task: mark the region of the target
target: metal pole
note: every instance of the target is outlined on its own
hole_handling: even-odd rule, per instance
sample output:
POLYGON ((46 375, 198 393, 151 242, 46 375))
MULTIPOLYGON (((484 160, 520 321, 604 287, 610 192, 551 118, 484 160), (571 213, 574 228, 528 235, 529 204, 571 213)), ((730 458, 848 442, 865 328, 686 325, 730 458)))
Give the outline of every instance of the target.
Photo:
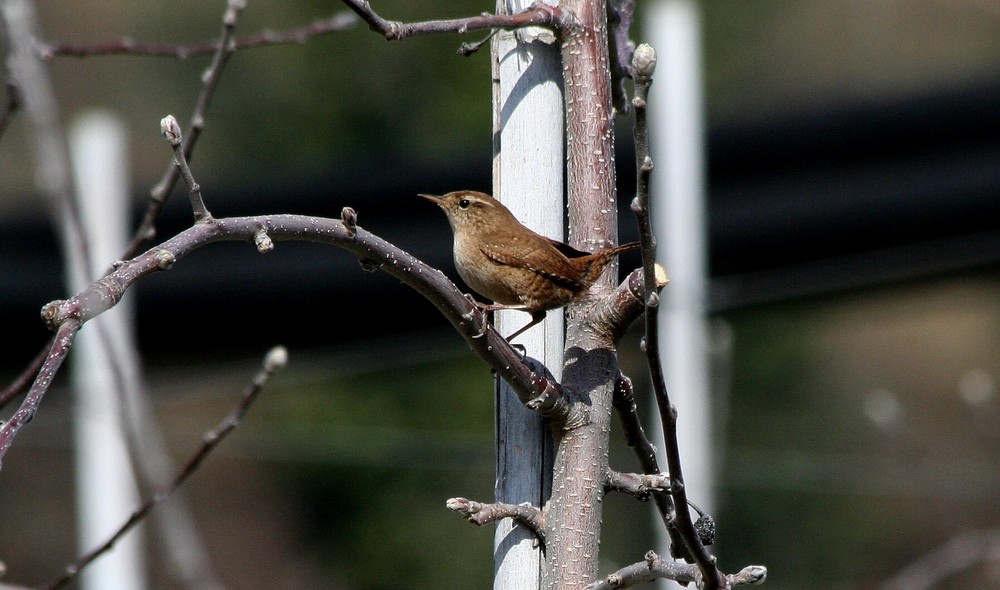
MULTIPOLYGON (((516 31, 498 31, 493 46, 494 84, 494 195, 508 207, 521 222, 539 233, 557 239, 563 239, 565 208, 563 200, 564 122, 560 57, 551 32, 540 27, 516 31)), ((513 503, 529 502, 539 508, 551 485, 552 445, 545 426, 537 414, 525 408, 513 391, 500 380, 497 389, 497 458, 496 501, 513 503)), ((496 526, 494 548, 494 588, 498 590, 536 590, 540 587, 543 559, 533 534, 510 519, 505 519, 496 526)), ((540 361, 559 377, 563 360, 564 323, 562 311, 551 311, 543 322, 519 336, 517 342, 525 346, 527 355, 540 361)), ((529 320, 524 312, 506 311, 497 314, 497 325, 502 334, 510 334, 529 320)), ((498 0, 498 12, 514 13, 527 8, 531 2, 527 0, 498 0)))

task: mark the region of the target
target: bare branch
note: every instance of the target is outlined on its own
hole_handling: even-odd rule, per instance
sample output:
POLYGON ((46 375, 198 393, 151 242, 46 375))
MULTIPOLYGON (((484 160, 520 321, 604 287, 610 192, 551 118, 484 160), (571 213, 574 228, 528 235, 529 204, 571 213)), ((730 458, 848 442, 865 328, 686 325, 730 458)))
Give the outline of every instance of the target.
POLYGON ((648 500, 652 493, 661 491, 667 488, 669 484, 669 476, 664 474, 647 474, 625 473, 609 470, 606 480, 606 488, 632 495, 643 501, 648 500))
MULTIPOLYGON (((55 208, 66 211, 68 222, 59 224, 64 230, 63 241, 78 244, 75 249, 85 257, 89 250, 82 242, 75 202, 71 197, 72 188, 65 172, 69 167, 62 138, 58 131, 55 103, 47 78, 38 65, 37 38, 32 34, 33 18, 29 4, 9 2, 2 5, 9 32, 17 37, 11 41, 13 58, 9 62, 14 64, 14 79, 20 79, 20 86, 8 81, 8 101, 22 99, 25 83, 34 100, 28 102, 28 110, 34 123, 40 171, 38 175, 44 191, 56 204, 55 208)), ((223 16, 223 33, 215 48, 215 56, 202 78, 202 86, 193 115, 191 127, 185 136, 183 151, 185 159, 189 159, 197 138, 204 125, 204 116, 218 83, 223 68, 234 49, 232 34, 238 14, 245 4, 245 0, 229 0, 223 16)), ((178 166, 172 162, 161 181, 152 189, 147 211, 122 259, 133 258, 145 241, 155 236, 155 222, 179 176, 178 166)), ((0 395, 0 407, 25 386, 19 380, 0 395)), ((45 358, 52 345, 51 341, 40 352, 37 358, 45 358)), ((0 460, 7 449, 0 448, 0 460)), ((24 374, 32 372, 30 366, 24 374)))
POLYGON ((171 114, 161 120, 161 132, 173 149, 175 164, 180 171, 188 190, 194 216, 196 222, 210 222, 213 218, 205 205, 202 197, 200 185, 195 180, 188 164, 182 145, 182 137, 180 127, 176 119, 171 114))
POLYGON ((633 386, 630 378, 620 373, 617 381, 612 404, 618 413, 623 430, 627 445, 634 450, 645 473, 650 474, 661 473, 657 461, 655 448, 646 435, 639 419, 633 386))
MULTIPOLYGON (((603 579, 587 585, 584 590, 612 590, 629 588, 641 583, 648 582, 658 579, 670 579, 685 585, 693 583, 699 588, 703 588, 701 573, 695 565, 682 563, 663 559, 653 551, 648 551, 642 562, 638 562, 622 568, 603 579)), ((724 588, 731 588, 744 585, 760 585, 766 580, 766 568, 759 566, 749 566, 737 573, 724 576, 721 582, 724 588)))
POLYGON ((493 503, 485 504, 464 498, 452 498, 446 501, 446 508, 466 517, 469 522, 480 526, 498 521, 504 518, 514 518, 531 529, 544 542, 544 516, 541 510, 526 503, 521 504, 493 503))
POLYGON ((83 323, 77 319, 69 318, 64 323, 60 324, 44 362, 25 398, 10 419, 0 427, 0 468, 6 453, 20 429, 33 418, 44 396, 63 362, 66 358, 76 334, 83 323))
POLYGON ((667 392, 660 358, 657 317, 660 296, 650 286, 654 284, 655 271, 655 243, 649 211, 649 181, 653 166, 649 151, 646 117, 646 101, 656 64, 656 55, 652 47, 643 44, 633 53, 633 71, 636 95, 632 102, 635 109, 635 140, 637 168, 637 189, 632 208, 638 220, 645 278, 647 288, 644 298, 646 304, 645 319, 645 335, 641 343, 647 358, 653 390, 660 416, 665 440, 668 469, 671 477, 670 491, 675 508, 673 523, 668 523, 668 528, 675 526, 684 546, 672 543, 672 551, 679 557, 692 560, 698 565, 704 577, 706 590, 715 590, 724 586, 725 580, 716 566, 714 557, 708 552, 698 535, 687 506, 688 502, 683 478, 676 426, 677 414, 667 392))
POLYGON ((43 307, 42 317, 53 330, 68 322, 84 323, 116 305, 128 288, 144 276, 171 268, 174 263, 196 249, 216 241, 245 241, 257 244, 293 240, 327 243, 349 250, 361 259, 368 270, 381 269, 417 291, 433 303, 464 337, 471 348, 517 391, 522 402, 551 420, 564 423, 570 415, 570 404, 566 403, 560 386, 545 373, 537 369, 488 324, 482 311, 471 301, 440 271, 356 225, 356 215, 352 210, 342 215, 349 221, 298 215, 278 215, 214 219, 213 223, 199 223, 131 260, 121 263, 114 270, 80 293, 68 299, 53 301, 43 307))
POLYGON ((4 390, 0 391, 0 408, 2 408, 13 399, 25 391, 31 384, 44 362, 52 345, 51 338, 30 363, 4 390))
MULTIPOLYGON (((639 268, 629 274, 616 290, 598 302, 591 311, 591 322, 596 330, 607 334, 612 342, 616 342, 622 337, 629 326, 642 315, 645 309, 643 298, 645 291, 643 283, 643 270, 639 268)), ((656 287, 657 292, 664 287, 669 281, 663 268, 657 264, 656 287)))
POLYGON ((188 459, 169 484, 159 490, 132 513, 128 519, 102 544, 88 552, 66 567, 61 575, 39 588, 39 590, 53 590, 64 586, 74 580, 82 570, 100 556, 108 551, 127 533, 144 519, 154 507, 168 499, 198 468, 211 451, 216 447, 237 427, 241 424, 247 412, 271 377, 287 365, 287 351, 279 346, 273 348, 268 352, 260 369, 245 390, 239 404, 215 428, 204 435, 200 446, 188 459))
MULTIPOLYGON (((628 446, 633 449, 645 474, 661 474, 656 455, 656 449, 646 435, 638 416, 638 412, 631 380, 623 374, 619 373, 613 397, 613 405, 618 414, 628 446)), ((653 497, 673 545, 683 548, 684 542, 676 526, 674 502, 669 493, 655 493, 653 497)))
MULTIPOLYGON (((42 44, 39 48, 41 56, 46 59, 58 56, 83 57, 110 55, 127 55, 161 57, 181 59, 214 53, 218 50, 219 42, 215 41, 185 45, 145 43, 126 38, 115 41, 87 44, 54 43, 42 44)), ((306 25, 285 31, 263 31, 257 34, 233 39, 233 50, 238 50, 285 44, 301 44, 314 37, 346 30, 354 26, 358 20, 354 14, 342 13, 329 18, 316 20, 306 25)))
POLYGON ((456 33, 463 34, 468 32, 489 29, 513 29, 531 26, 546 26, 557 30, 563 26, 569 14, 558 7, 539 2, 532 4, 527 10, 511 15, 483 14, 479 16, 455 19, 426 21, 414 23, 404 23, 385 19, 374 11, 367 0, 343 0, 345 4, 366 22, 370 29, 382 35, 388 40, 392 41, 414 36, 443 33, 456 33))
MULTIPOLYGON (((182 145, 184 157, 190 161, 193 149, 204 127, 207 110, 211 102, 226 64, 236 49, 234 38, 234 30, 238 16, 245 5, 245 0, 229 0, 222 19, 223 23, 221 36, 216 45, 211 63, 203 74, 201 88, 191 119, 190 126, 185 133, 182 145)), ((131 258, 137 253, 145 242, 155 237, 155 222, 181 174, 179 168, 171 163, 158 183, 151 189, 146 211, 123 258, 131 258)))

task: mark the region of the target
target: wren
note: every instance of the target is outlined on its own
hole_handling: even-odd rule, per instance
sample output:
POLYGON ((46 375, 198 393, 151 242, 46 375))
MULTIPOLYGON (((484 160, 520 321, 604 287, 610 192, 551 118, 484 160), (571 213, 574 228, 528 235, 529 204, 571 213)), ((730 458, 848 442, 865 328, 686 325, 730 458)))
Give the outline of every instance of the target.
POLYGON ((471 289, 493 301, 492 305, 479 305, 486 311, 513 309, 528 312, 532 321, 508 337, 509 341, 543 320, 547 311, 567 305, 585 292, 593 284, 617 254, 639 247, 638 241, 589 253, 580 251, 562 242, 542 236, 521 224, 505 206, 487 194, 473 191, 454 191, 441 196, 422 194, 418 195, 437 204, 446 214, 454 235, 454 261, 458 274, 471 289))

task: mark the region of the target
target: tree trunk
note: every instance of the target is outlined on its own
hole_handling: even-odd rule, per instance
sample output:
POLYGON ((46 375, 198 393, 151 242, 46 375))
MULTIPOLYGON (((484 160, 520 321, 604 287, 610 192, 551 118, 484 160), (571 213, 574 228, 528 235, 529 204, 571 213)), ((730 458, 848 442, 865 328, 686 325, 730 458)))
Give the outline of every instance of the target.
MULTIPOLYGON (((545 588, 551 590, 578 590, 597 578, 603 494, 608 467, 608 448, 614 377, 617 373, 617 358, 611 338, 593 325, 587 315, 588 300, 572 304, 568 318, 566 357, 562 377, 563 387, 589 409, 589 423, 570 426, 555 434, 556 450, 552 494, 547 508, 545 588)), ((591 252, 617 243, 617 211, 615 183, 613 116, 611 100, 605 3, 597 0, 568 0, 559 5, 574 15, 574 22, 563 31, 562 46, 566 126, 569 244, 579 249, 591 252)), ((596 296, 606 295, 613 289, 618 267, 614 262, 591 291, 596 296)))

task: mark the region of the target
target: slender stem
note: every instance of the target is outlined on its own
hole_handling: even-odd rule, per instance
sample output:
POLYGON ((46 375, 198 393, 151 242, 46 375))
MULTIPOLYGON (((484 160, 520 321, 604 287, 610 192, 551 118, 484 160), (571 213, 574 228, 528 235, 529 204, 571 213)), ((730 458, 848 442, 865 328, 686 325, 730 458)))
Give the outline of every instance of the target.
POLYGON ((717 569, 715 557, 708 552, 697 533, 689 511, 677 437, 677 412, 670 400, 666 387, 659 351, 657 313, 659 306, 659 296, 653 288, 655 273, 655 246, 649 211, 649 180, 654 164, 649 154, 646 118, 646 101, 656 62, 655 51, 646 44, 636 49, 633 59, 633 68, 636 94, 632 104, 635 110, 635 137, 637 168, 637 193, 632 205, 639 224, 642 248, 646 293, 645 334, 643 341, 653 389, 663 428, 668 468, 671 480, 670 491, 675 508, 673 521, 684 547, 673 546, 675 551, 683 551, 681 556, 693 560, 701 572, 704 590, 715 590, 726 586, 725 576, 717 569))
POLYGON ((33 418, 44 396, 63 362, 66 358, 76 334, 83 323, 78 319, 70 318, 60 325, 45 360, 25 398, 10 419, 0 427, 0 466, 5 455, 21 428, 33 418))
POLYGON ((25 369, 4 389, 0 393, 0 408, 2 408, 13 399, 25 391, 30 385, 41 368, 45 360, 52 345, 52 339, 50 339, 25 369))
MULTIPOLYGON (((85 57, 111 55, 122 55, 164 57, 183 59, 217 52, 219 45, 218 41, 190 44, 186 45, 146 43, 129 39, 88 44, 50 43, 40 47, 41 56, 47 59, 58 56, 85 57)), ((316 36, 347 30, 355 25, 358 19, 350 13, 342 13, 326 19, 320 19, 303 26, 284 31, 266 31, 234 39, 232 46, 234 50, 239 50, 285 44, 300 44, 316 36)))
POLYGON ((275 347, 266 355, 263 365, 246 388, 238 405, 215 428, 204 435, 201 444, 178 471, 170 483, 160 489, 139 506, 119 528, 100 545, 91 550, 66 567, 61 575, 41 586, 38 590, 53 590, 63 587, 75 579, 82 570, 100 556, 108 551, 127 533, 146 518, 153 508, 165 501, 195 472, 207 456, 237 427, 241 424, 247 412, 272 375, 287 365, 287 351, 282 347, 275 347))
MULTIPOLYGON (((210 64, 203 74, 201 89, 191 119, 190 127, 183 135, 183 153, 186 159, 190 160, 195 145, 204 127, 207 110, 213 98, 223 71, 231 55, 235 52, 234 33, 237 19, 245 4, 245 0, 229 0, 223 16, 222 32, 218 41, 210 64)), ((155 236, 155 222, 180 176, 180 169, 171 163, 161 179, 151 190, 145 214, 123 258, 130 258, 139 252, 144 243, 155 236)))
POLYGON ((188 190, 194 216, 196 222, 210 222, 213 218, 204 203, 200 186, 195 180, 182 147, 182 139, 180 127, 177 121, 171 114, 161 120, 161 132, 173 148, 175 164, 180 171, 188 190))

